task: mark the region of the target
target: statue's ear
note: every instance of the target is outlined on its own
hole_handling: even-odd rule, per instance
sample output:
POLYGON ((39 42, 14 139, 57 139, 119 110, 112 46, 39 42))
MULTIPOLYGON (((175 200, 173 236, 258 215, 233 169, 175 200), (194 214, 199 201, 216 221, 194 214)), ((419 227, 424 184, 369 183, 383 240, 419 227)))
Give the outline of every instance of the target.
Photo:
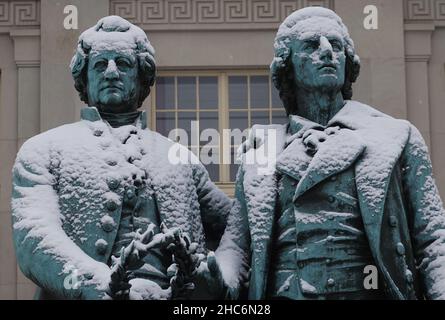
POLYGON ((147 52, 139 54, 139 65, 140 69, 143 73, 143 77, 145 78, 146 82, 149 87, 153 86, 156 74, 156 67, 155 62, 152 56, 147 52))
POLYGON ((79 77, 82 72, 86 64, 86 59, 83 54, 79 52, 79 49, 78 49, 72 59, 70 65, 70 67, 73 77, 79 77))

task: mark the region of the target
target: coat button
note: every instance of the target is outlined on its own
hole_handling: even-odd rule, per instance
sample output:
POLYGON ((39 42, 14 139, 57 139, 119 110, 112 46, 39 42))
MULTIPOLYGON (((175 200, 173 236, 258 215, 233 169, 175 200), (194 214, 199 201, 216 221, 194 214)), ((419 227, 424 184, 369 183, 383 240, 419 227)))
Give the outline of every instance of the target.
POLYGON ((395 216, 390 216, 389 219, 389 225, 392 227, 396 227, 397 225, 397 220, 395 216))
POLYGON ((414 281, 412 272, 408 269, 406 271, 406 279, 407 283, 412 284, 414 281))
POLYGON ((126 195, 129 200, 133 199, 135 195, 135 193, 133 189, 129 189, 126 191, 126 195))
POLYGON ((110 178, 107 182, 108 186, 110 189, 111 190, 115 190, 119 187, 120 181, 114 178, 110 178))
POLYGON ((329 196, 328 199, 329 204, 330 203, 334 203, 335 201, 335 197, 333 196, 329 196))
POLYGON ((333 175, 335 176, 331 176, 330 179, 330 181, 334 182, 337 181, 337 176, 333 175))
POLYGON ((403 244, 399 242, 398 244, 397 242, 396 248, 396 252, 397 250, 398 255, 403 256, 405 253, 405 248, 403 244))
POLYGON ((109 211, 113 211, 117 209, 117 205, 116 202, 115 202, 111 200, 109 200, 106 204, 106 206, 109 211))
POLYGON ((108 242, 103 239, 98 239, 95 244, 97 254, 104 255, 106 253, 108 246, 108 242))
POLYGON ((335 280, 333 278, 329 278, 327 281, 327 285, 328 287, 332 287, 335 286, 335 280))
POLYGON ((108 215, 104 215, 101 219, 101 225, 102 229, 106 232, 110 232, 114 230, 115 224, 113 218, 108 215))

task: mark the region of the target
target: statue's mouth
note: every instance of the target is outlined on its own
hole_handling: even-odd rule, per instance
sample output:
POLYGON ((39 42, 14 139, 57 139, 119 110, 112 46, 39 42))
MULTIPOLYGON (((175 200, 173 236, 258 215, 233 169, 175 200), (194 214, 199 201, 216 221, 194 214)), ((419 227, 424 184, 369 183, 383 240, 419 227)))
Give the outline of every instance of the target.
POLYGON ((114 89, 121 90, 123 89, 122 86, 115 84, 109 84, 111 85, 107 85, 102 88, 101 91, 109 89, 114 89))
POLYGON ((337 69, 335 64, 331 63, 327 63, 322 65, 318 68, 321 70, 322 69, 331 69, 335 71, 337 70, 335 69, 337 69))

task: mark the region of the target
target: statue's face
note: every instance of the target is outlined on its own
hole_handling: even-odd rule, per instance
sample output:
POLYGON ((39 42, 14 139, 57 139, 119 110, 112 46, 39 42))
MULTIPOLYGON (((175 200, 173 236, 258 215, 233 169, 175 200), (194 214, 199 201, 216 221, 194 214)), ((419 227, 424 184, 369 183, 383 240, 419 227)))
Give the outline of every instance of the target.
POLYGON ((140 86, 138 74, 138 65, 136 56, 130 53, 111 51, 103 51, 90 57, 88 64, 87 85, 89 104, 96 107, 102 111, 112 113, 121 113, 135 111, 137 108, 137 103, 139 98, 140 86))
POLYGON ((340 28, 333 27, 332 23, 328 24, 320 24, 318 21, 317 32, 306 32, 297 39, 293 39, 291 44, 292 56, 296 86, 305 88, 310 91, 321 90, 319 91, 339 90, 343 87, 345 80, 345 65, 346 61, 344 40, 342 38, 340 28))

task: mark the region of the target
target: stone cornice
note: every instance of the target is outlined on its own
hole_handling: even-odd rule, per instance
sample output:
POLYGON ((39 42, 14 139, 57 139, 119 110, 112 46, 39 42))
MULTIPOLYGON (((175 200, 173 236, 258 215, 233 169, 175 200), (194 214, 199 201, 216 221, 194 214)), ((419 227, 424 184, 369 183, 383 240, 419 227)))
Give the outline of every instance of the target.
POLYGON ((334 9, 334 0, 110 0, 110 14, 119 15, 138 25, 146 31, 159 30, 235 30, 276 29, 281 22, 294 10, 311 5, 320 5, 334 9))
POLYGON ((404 9, 405 29, 407 25, 416 24, 420 24, 422 25, 431 24, 435 26, 445 27, 445 0, 404 0, 404 9))

